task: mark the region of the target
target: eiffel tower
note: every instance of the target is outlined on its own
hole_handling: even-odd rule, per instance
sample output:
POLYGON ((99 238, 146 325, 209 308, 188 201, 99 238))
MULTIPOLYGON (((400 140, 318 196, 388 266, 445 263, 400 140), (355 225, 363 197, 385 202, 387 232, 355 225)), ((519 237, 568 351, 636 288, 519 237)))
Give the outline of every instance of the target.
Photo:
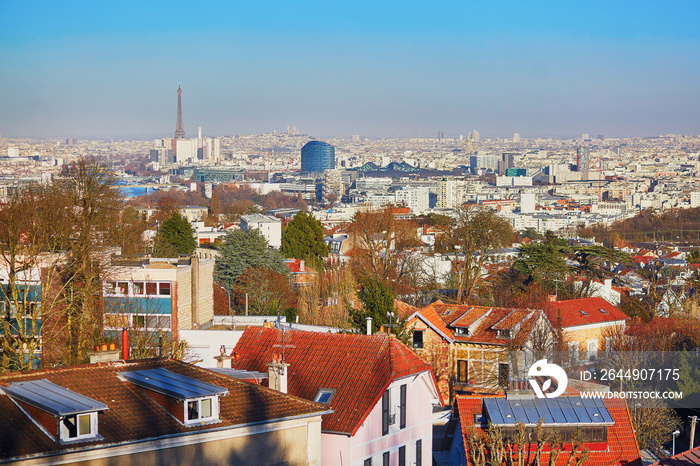
POLYGON ((174 139, 185 139, 185 134, 182 121, 182 114, 181 95, 182 91, 181 91, 180 82, 177 90, 178 96, 177 119, 176 125, 176 129, 174 135, 174 139))

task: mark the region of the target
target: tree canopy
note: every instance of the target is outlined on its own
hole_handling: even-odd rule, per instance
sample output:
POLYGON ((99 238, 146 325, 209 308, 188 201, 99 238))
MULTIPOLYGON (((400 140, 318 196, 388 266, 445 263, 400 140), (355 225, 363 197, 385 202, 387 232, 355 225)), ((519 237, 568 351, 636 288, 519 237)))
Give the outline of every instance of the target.
POLYGON ((326 257, 330 251, 330 246, 324 242, 323 227, 320 222, 310 215, 300 210, 287 227, 281 238, 281 246, 280 250, 283 255, 288 258, 292 258, 303 259, 316 265, 320 264, 323 257, 326 257))
POLYGON ((362 303, 361 309, 349 308, 350 326, 359 333, 366 333, 367 329, 367 318, 371 316, 374 332, 381 326, 385 326, 387 333, 391 333, 407 344, 409 340, 411 331, 407 328, 407 320, 399 317, 395 307, 395 295, 390 287, 375 277, 369 276, 364 279, 357 296, 362 303), (387 327, 387 325, 393 325, 393 327, 387 327))
POLYGON ((468 205, 460 209, 458 219, 450 227, 449 234, 445 235, 438 247, 455 255, 455 276, 457 287, 457 300, 469 299, 479 286, 483 278, 483 266, 494 250, 512 245, 513 231, 510 223, 506 220, 497 216, 494 211, 475 205, 468 205))
POLYGON ((153 253, 154 257, 176 257, 181 254, 188 255, 192 254, 196 246, 196 240, 193 234, 192 227, 189 221, 178 212, 174 212, 161 226, 156 236, 153 253))
POLYGON ((216 281, 220 283, 231 292, 235 291, 235 287, 240 275, 247 269, 251 267, 264 267, 286 276, 288 271, 281 254, 276 250, 268 248, 267 241, 255 228, 245 232, 241 230, 227 233, 223 240, 217 247, 220 253, 216 260, 214 276, 216 281))

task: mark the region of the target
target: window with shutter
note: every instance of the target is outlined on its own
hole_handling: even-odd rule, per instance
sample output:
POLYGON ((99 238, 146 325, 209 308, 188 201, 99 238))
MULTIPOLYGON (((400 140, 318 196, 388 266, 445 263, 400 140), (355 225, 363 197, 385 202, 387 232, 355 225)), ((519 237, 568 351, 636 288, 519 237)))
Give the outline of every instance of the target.
POLYGON ((390 408, 389 405, 390 401, 389 396, 389 391, 387 390, 382 397, 382 435, 387 435, 389 431, 389 412, 390 408))
POLYGON ((404 384, 400 386, 400 428, 402 429, 406 427, 406 412, 407 390, 407 386, 408 385, 404 384))

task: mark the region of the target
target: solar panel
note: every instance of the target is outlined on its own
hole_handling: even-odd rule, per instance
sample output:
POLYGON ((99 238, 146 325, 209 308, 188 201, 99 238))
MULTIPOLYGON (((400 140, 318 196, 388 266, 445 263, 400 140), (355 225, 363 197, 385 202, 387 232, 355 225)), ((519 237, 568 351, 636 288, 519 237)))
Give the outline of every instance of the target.
POLYGON ((10 396, 55 416, 68 416, 97 411, 103 411, 109 409, 107 405, 75 392, 55 384, 45 379, 22 382, 15 382, 6 387, 2 387, 2 390, 10 396))
POLYGON ((201 397, 228 394, 228 389, 201 381, 181 374, 169 371, 163 368, 129 372, 122 372, 118 374, 135 385, 166 395, 179 400, 183 400, 201 397))
POLYGON ((483 405, 487 416, 493 425, 502 426, 511 426, 519 422, 532 426, 536 425, 540 419, 544 419, 544 425, 553 426, 582 425, 605 425, 614 424, 614 420, 601 400, 593 399, 584 399, 577 397, 564 396, 556 398, 517 399, 489 398, 483 400, 483 405))

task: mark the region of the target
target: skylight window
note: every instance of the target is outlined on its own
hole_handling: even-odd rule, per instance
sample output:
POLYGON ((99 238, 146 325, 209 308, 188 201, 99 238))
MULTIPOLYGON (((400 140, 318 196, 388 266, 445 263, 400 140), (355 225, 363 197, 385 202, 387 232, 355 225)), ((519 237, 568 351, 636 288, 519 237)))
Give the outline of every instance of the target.
POLYGON ((580 312, 582 316, 588 316, 588 315, 585 311, 581 310, 580 312))
POLYGON ((329 404, 336 392, 336 389, 320 388, 317 393, 313 400, 315 402, 325 404, 329 404))
POLYGON ((600 308, 599 311, 604 314, 608 314, 607 311, 603 310, 605 309, 600 308))

